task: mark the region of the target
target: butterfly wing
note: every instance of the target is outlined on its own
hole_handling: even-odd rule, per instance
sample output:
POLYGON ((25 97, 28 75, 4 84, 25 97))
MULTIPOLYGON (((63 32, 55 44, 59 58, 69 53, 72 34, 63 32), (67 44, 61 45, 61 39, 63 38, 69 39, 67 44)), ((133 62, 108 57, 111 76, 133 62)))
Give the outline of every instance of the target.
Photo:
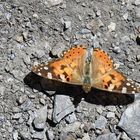
POLYGON ((108 56, 109 55, 102 50, 100 49, 95 49, 93 52, 93 62, 94 64, 92 68, 93 68, 93 76, 91 77, 94 77, 92 84, 92 87, 97 88, 99 89, 108 91, 118 93, 122 93, 127 94, 136 93, 140 92, 140 85, 136 84, 135 82, 131 80, 126 78, 123 74, 115 69, 114 66, 112 59, 108 56))
POLYGON ((72 84, 76 84, 80 85, 82 84, 82 80, 84 61, 86 53, 86 49, 85 46, 79 45, 78 45, 65 52, 64 51, 63 57, 54 61, 50 62, 47 64, 40 64, 32 68, 32 72, 33 72, 38 75, 48 79, 58 80, 59 81, 68 83, 72 84))

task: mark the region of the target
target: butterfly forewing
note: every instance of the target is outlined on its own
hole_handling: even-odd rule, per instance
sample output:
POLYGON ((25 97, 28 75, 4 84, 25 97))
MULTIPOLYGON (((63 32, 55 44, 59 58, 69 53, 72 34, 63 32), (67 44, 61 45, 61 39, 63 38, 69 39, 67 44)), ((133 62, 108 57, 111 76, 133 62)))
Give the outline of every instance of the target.
POLYGON ((120 72, 115 69, 114 68, 113 60, 109 57, 107 53, 100 49, 95 49, 93 52, 93 64, 94 64, 92 68, 93 70, 93 77, 94 77, 92 82, 92 86, 101 90, 104 90, 112 92, 128 94, 131 93, 136 93, 140 92, 140 87, 133 81, 128 79, 120 72))
POLYGON ((107 53, 106 53, 101 49, 97 48, 95 49, 94 50, 92 56, 92 75, 93 81, 97 81, 95 80, 102 78, 102 76, 115 67, 113 67, 113 62, 111 58, 109 57, 107 53))
POLYGON ((72 48, 66 52, 64 52, 63 57, 54 61, 48 63, 48 65, 46 64, 40 64, 33 67, 32 71, 38 75, 43 77, 46 78, 56 80, 63 82, 69 83, 71 84, 75 84, 82 85, 82 78, 83 72, 84 60, 83 60, 86 53, 86 50, 84 46, 79 46, 72 48))

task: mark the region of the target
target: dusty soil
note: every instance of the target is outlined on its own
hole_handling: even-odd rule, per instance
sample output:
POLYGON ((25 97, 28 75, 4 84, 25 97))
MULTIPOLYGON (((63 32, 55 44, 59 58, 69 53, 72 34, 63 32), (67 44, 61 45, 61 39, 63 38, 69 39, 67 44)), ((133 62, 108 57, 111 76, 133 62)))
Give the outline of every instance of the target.
POLYGON ((51 81, 47 81, 45 91, 40 84, 41 78, 31 73, 31 69, 35 62, 46 62, 51 59, 59 57, 62 51, 69 48, 74 44, 85 44, 89 46, 93 45, 101 48, 108 52, 115 62, 119 64, 119 69, 130 78, 140 83, 140 2, 137 0, 106 0, 108 1, 101 0, 97 1, 93 0, 31 0, 1 0, 0 3, 0 139, 3 140, 12 139, 16 140, 21 139, 28 139, 69 140, 73 139, 86 140, 94 140, 98 137, 104 134, 112 134, 109 139, 132 139, 125 132, 116 127, 126 106, 134 100, 129 96, 123 96, 119 97, 113 94, 109 95, 106 93, 98 93, 102 91, 96 91, 90 95, 81 94, 82 90, 80 88, 58 83, 54 83, 51 81), (65 113, 59 118, 61 119, 55 118, 55 112, 64 111, 65 113), (68 107, 64 109, 65 105, 68 107), (41 118, 37 116, 44 116, 41 118))

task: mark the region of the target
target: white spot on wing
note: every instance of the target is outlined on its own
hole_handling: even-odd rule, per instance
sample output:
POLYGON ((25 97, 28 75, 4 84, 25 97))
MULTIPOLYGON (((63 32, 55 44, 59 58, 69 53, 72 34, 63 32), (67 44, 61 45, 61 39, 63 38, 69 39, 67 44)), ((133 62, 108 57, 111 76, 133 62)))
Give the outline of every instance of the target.
POLYGON ((128 86, 132 85, 128 82, 128 83, 125 84, 128 86))
POLYGON ((48 78, 51 79, 52 79, 52 74, 49 72, 47 75, 48 78))
POLYGON ((43 75, 39 72, 40 73, 36 73, 40 76, 43 75))
POLYGON ((122 88, 122 93, 126 93, 127 92, 127 88, 125 87, 122 88))
POLYGON ((66 75, 61 74, 60 77, 63 83, 64 82, 66 81, 65 76, 66 75))
POLYGON ((112 91, 114 89, 114 85, 112 84, 110 84, 110 86, 108 88, 109 91, 112 91))
POLYGON ((48 70, 48 67, 45 66, 44 69, 47 70, 48 70))

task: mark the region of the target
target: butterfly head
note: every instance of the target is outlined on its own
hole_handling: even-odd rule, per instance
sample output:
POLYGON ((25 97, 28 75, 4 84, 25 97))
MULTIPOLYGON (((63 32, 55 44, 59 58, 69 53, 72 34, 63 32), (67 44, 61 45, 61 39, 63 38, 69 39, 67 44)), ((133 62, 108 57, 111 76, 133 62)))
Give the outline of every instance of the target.
POLYGON ((82 89, 86 92, 84 93, 89 93, 91 90, 91 85, 90 84, 86 84, 82 86, 82 89))

